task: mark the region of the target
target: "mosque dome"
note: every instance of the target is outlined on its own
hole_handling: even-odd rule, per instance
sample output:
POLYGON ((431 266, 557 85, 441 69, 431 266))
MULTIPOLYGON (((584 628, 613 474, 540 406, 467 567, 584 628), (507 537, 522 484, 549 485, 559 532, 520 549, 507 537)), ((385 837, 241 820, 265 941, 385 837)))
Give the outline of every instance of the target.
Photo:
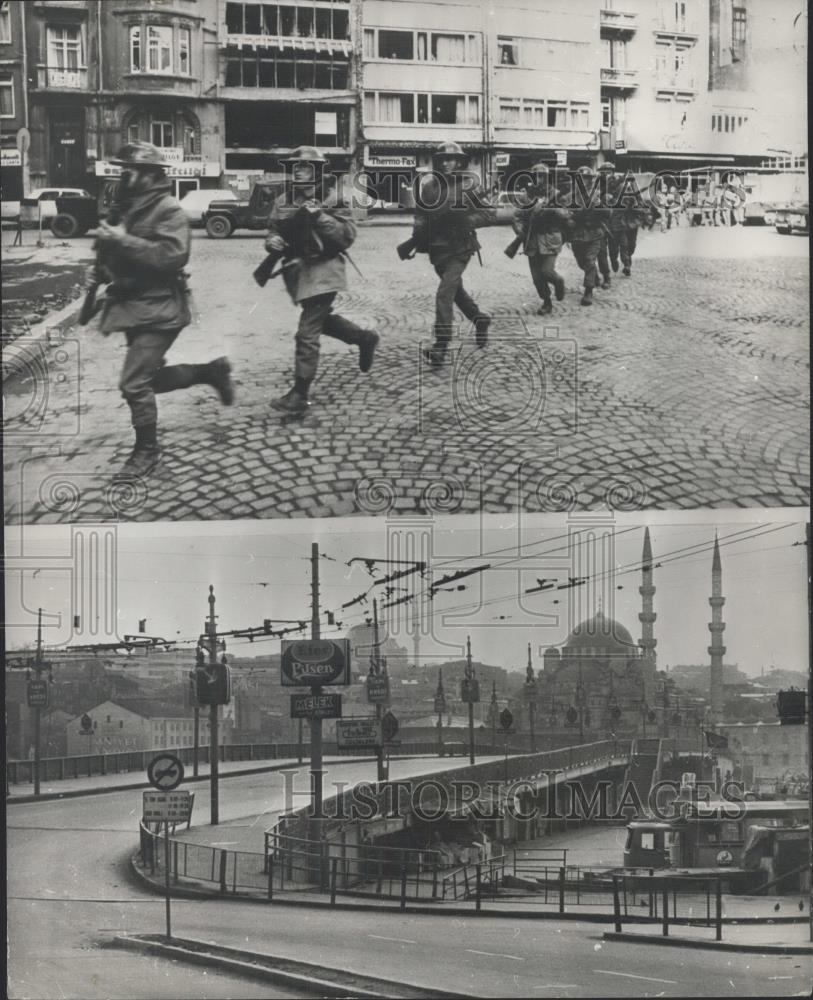
POLYGON ((563 647, 563 655, 588 655, 599 658, 610 656, 618 657, 622 655, 628 657, 638 655, 638 645, 624 626, 615 620, 606 617, 600 610, 595 616, 576 626, 563 647))

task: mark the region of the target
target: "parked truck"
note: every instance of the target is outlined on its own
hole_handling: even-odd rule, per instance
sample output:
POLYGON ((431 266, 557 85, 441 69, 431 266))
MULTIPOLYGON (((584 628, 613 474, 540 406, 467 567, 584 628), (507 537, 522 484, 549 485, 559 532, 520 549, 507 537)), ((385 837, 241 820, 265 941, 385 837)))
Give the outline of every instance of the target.
POLYGON ((208 236, 215 239, 223 239, 229 237, 236 229, 267 230, 269 216, 274 202, 284 187, 281 181, 257 181, 254 186, 248 200, 213 200, 203 215, 204 225, 208 236))

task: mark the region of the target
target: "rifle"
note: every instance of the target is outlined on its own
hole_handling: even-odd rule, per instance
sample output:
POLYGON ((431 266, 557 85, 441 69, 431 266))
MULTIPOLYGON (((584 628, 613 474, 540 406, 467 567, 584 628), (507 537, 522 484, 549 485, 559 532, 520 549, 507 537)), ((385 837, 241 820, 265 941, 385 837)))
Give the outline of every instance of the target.
POLYGON ((396 249, 399 257, 402 261, 413 258, 418 246, 417 242, 413 236, 408 239, 397 246, 396 249))
POLYGON ((285 251, 274 251, 269 253, 257 268, 252 272, 254 280, 260 287, 264 287, 272 276, 273 269, 283 256, 285 251))
POLYGON ((524 240, 523 236, 519 235, 504 249, 504 254, 510 259, 514 259, 517 253, 522 246, 524 240))
MULTIPOLYGON (((96 260, 94 266, 94 277, 86 292, 78 317, 78 323, 83 326, 88 324, 92 318, 102 310, 104 303, 97 300, 98 289, 101 284, 107 283, 100 273, 100 247, 97 240, 94 247, 96 254, 96 260)), ((107 220, 112 226, 120 223, 123 212, 122 208, 116 205, 112 205, 107 216, 107 220)))

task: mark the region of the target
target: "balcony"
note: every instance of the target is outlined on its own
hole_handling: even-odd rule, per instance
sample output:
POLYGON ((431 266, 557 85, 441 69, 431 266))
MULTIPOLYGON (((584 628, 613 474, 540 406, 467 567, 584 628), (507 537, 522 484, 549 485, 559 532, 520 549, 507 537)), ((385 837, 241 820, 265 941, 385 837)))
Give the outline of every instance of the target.
POLYGON ((312 52, 322 52, 332 54, 340 54, 349 58, 352 52, 352 44, 348 38, 335 38, 311 36, 280 36, 265 34, 227 33, 220 47, 231 46, 239 48, 264 49, 275 48, 279 50, 288 49, 312 52))
POLYGON ((63 69, 47 66, 38 66, 37 71, 37 81, 39 89, 73 90, 86 90, 88 85, 88 72, 86 67, 75 69, 63 69))
POLYGON ((638 85, 638 74, 637 70, 602 67, 600 71, 600 78, 601 86, 607 88, 619 91, 627 91, 636 89, 638 85))
POLYGON ((637 29, 637 14, 633 12, 620 11, 611 9, 601 9, 600 14, 600 26, 602 37, 629 35, 633 34, 637 29))
POLYGON ((697 80, 692 76, 685 75, 668 78, 657 77, 656 82, 656 91, 660 93, 696 94, 698 90, 697 80))
POLYGON ((672 37, 690 38, 699 39, 700 27, 699 22, 676 18, 674 16, 670 18, 662 16, 656 21, 655 30, 656 34, 672 37))

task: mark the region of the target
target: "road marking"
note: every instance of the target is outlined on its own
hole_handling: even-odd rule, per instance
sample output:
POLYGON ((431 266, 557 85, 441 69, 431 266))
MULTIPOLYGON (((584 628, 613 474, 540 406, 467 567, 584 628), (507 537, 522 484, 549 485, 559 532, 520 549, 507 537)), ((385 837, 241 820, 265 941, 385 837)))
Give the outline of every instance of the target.
POLYGON ((503 953, 494 953, 487 951, 483 951, 472 949, 464 949, 469 953, 493 957, 502 957, 519 961, 525 961, 524 957, 517 956, 503 953))
POLYGON ((579 988, 579 984, 546 984, 544 985, 539 985, 532 987, 535 989, 560 989, 579 988))
POLYGON ((368 937, 375 939, 388 941, 401 943, 416 944, 415 940, 396 938, 398 937, 391 937, 373 934, 369 934, 368 937))
POLYGON ((773 977, 768 977, 769 981, 780 980, 787 980, 795 978, 796 977, 790 976, 771 976, 773 977))
POLYGON ((607 974, 648 981, 666 984, 675 985, 676 981, 662 979, 638 975, 608 970, 599 970, 597 969, 593 971, 603 974, 607 974))

